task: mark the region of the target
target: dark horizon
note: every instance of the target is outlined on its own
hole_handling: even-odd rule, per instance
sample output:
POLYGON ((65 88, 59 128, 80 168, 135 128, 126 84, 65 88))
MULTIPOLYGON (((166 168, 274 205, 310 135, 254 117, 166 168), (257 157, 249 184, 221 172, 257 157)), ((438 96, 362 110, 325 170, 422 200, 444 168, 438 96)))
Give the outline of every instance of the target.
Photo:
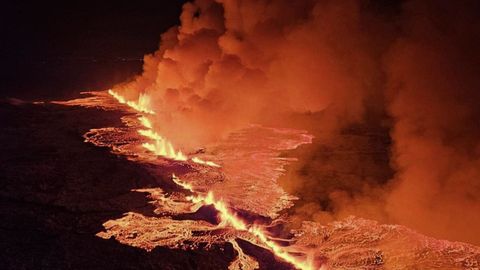
POLYGON ((100 90, 126 80, 141 72, 143 56, 156 50, 160 40, 160 35, 169 28, 179 23, 179 16, 184 0, 163 2, 159 1, 121 2, 105 1, 100 2, 86 1, 73 3, 37 2, 33 3, 17 2, 10 2, 2 5, 1 23, 2 27, 0 53, 3 64, 0 82, 0 98, 18 98, 30 100, 39 99, 71 98, 86 90, 100 90))

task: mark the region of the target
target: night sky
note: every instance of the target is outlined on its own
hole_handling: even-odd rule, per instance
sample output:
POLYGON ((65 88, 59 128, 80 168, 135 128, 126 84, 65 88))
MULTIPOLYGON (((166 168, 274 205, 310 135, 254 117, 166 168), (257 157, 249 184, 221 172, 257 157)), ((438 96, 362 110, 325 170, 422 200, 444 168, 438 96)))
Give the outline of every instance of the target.
POLYGON ((83 90, 101 90, 128 79, 141 71, 141 60, 144 54, 155 51, 158 47, 160 34, 172 26, 177 24, 183 1, 81 1, 73 3, 69 1, 59 3, 40 1, 34 3, 24 2, 12 2, 2 5, 0 20, 2 40, 0 44, 2 67, 0 85, 1 97, 14 97, 27 99, 56 98, 70 98, 83 90))

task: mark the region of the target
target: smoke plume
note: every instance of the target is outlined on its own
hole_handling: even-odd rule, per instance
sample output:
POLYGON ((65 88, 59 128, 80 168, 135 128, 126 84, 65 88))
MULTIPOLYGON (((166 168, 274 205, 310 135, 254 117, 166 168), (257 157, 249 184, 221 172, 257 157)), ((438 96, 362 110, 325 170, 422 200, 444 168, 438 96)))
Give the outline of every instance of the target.
POLYGON ((365 0, 330 1, 310 0, 293 1, 281 0, 198 0, 184 5, 180 25, 162 34, 159 51, 144 57, 144 73, 132 82, 117 86, 117 90, 133 100, 141 94, 150 95, 152 109, 156 110, 155 123, 158 131, 180 148, 192 150, 220 140, 230 132, 251 123, 257 123, 306 128, 316 135, 315 145, 298 150, 300 160, 282 182, 286 189, 303 199, 294 212, 294 217, 325 222, 351 214, 388 222, 405 224, 424 233, 438 237, 480 243, 480 167, 480 106, 480 80, 478 74, 480 63, 480 35, 479 4, 475 1, 389 1, 382 3, 365 0), (356 155, 333 156, 328 154, 331 149, 355 150, 356 155))
POLYGON ((327 108, 332 120, 328 124, 333 127, 354 121, 360 121, 364 112, 364 103, 367 97, 377 98, 378 94, 375 51, 377 39, 370 39, 362 31, 362 27, 367 23, 360 15, 360 6, 357 1, 265 1, 224 1, 201 0, 185 4, 181 17, 181 25, 163 34, 160 49, 152 55, 145 56, 144 73, 133 82, 120 86, 118 90, 135 98, 138 93, 145 93, 152 97, 152 103, 158 114, 157 118, 161 132, 176 145, 189 148, 198 147, 219 139, 229 132, 250 123, 274 119, 279 115, 289 112, 310 112, 321 111, 327 108))
POLYGON ((478 19, 479 3, 475 1, 450 2, 446 1, 418 1, 405 4, 405 16, 404 33, 394 44, 387 59, 389 111, 394 120, 394 129, 390 132, 395 145, 392 150, 393 165, 396 171, 391 191, 388 195, 386 208, 393 220, 439 237, 446 237, 480 244, 480 199, 478 195, 480 191, 480 108, 477 104, 480 100, 480 81, 478 75, 480 60, 478 49, 480 45, 480 20, 478 19))

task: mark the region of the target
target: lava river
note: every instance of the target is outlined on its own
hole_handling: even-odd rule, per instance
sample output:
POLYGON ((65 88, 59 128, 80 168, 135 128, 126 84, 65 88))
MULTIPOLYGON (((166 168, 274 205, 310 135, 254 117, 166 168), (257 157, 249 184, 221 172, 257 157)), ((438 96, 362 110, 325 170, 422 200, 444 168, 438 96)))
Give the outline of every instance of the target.
POLYGON ((207 250, 216 245, 230 244, 236 252, 236 258, 230 262, 230 269, 429 269, 480 269, 480 248, 462 243, 443 241, 424 236, 401 225, 381 225, 376 222, 353 217, 325 225, 305 221, 301 229, 289 231, 285 229, 288 216, 285 210, 293 205, 296 198, 282 190, 276 181, 284 173, 284 167, 295 159, 281 158, 281 153, 312 142, 313 137, 303 130, 270 128, 254 125, 231 134, 222 142, 188 154, 178 149, 167 139, 157 133, 149 117, 156 113, 148 108, 148 99, 142 96, 136 101, 128 101, 113 91, 87 92, 85 98, 56 103, 74 106, 97 107, 102 109, 123 111, 123 127, 108 127, 91 130, 84 135, 85 142, 101 147, 109 147, 112 153, 142 164, 158 177, 158 186, 133 191, 148 195, 154 210, 154 215, 131 212, 125 213, 123 217, 105 222, 103 231, 98 232, 96 236, 107 239, 113 238, 122 243, 149 251, 157 247, 188 250, 197 249, 207 250), (266 253, 274 257, 276 262, 271 265, 258 263, 266 253))

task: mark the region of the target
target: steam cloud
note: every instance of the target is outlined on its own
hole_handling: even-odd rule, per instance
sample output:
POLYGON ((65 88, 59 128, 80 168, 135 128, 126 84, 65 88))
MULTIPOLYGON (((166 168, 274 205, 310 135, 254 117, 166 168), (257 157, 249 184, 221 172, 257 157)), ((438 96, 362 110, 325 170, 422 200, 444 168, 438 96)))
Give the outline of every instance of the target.
MULTIPOLYGON (((286 116, 296 113, 319 119, 314 126, 307 126, 321 140, 335 140, 336 134, 353 125, 374 125, 390 132, 391 146, 390 162, 395 174, 379 173, 386 181, 376 181, 360 178, 342 184, 333 189, 326 189, 323 180, 310 173, 318 169, 314 156, 316 150, 305 150, 303 161, 297 165, 297 173, 286 184, 292 191, 310 195, 302 198, 308 202, 295 214, 322 221, 349 214, 368 217, 387 222, 401 223, 437 237, 480 243, 480 123, 480 81, 477 77, 480 65, 480 21, 477 15, 480 10, 478 1, 410 1, 382 4, 372 1, 336 1, 199 0, 184 5, 180 25, 163 34, 159 51, 145 57, 144 73, 132 82, 117 86, 117 90, 134 99, 142 92, 151 96, 159 132, 182 148, 193 149, 219 140, 231 131, 253 122, 290 126, 302 125, 286 116)), ((390 147, 388 142, 380 145, 390 147)))
POLYGON ((434 235, 476 243, 480 243, 480 199, 478 195, 480 191, 480 108, 477 104, 480 100, 480 81, 478 75, 480 60, 478 49, 480 45, 480 21, 478 17, 479 3, 474 1, 470 2, 429 3, 420 1, 409 3, 405 6, 406 16, 405 35, 399 38, 390 51, 390 58, 387 65, 389 82, 387 91, 390 97, 389 110, 395 124, 391 134, 394 141, 393 153, 394 167, 397 172, 386 205, 387 212, 396 220, 434 235))

